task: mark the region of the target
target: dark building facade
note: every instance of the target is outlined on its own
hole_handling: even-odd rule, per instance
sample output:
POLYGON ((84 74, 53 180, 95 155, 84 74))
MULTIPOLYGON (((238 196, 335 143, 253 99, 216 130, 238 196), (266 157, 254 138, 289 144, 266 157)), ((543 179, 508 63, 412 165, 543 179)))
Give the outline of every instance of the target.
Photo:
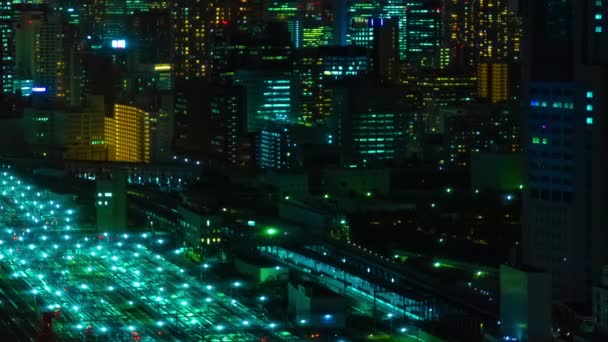
POLYGON ((592 285, 599 284, 602 266, 607 263, 608 217, 605 209, 608 199, 606 154, 608 146, 606 139, 607 123, 600 114, 607 110, 608 72, 608 46, 603 20, 606 9, 601 2, 589 0, 566 1, 538 0, 529 2, 525 10, 529 30, 525 49, 523 110, 526 116, 524 121, 527 173, 527 189, 524 201, 523 259, 528 264, 552 271, 554 294, 557 299, 589 302, 592 285))

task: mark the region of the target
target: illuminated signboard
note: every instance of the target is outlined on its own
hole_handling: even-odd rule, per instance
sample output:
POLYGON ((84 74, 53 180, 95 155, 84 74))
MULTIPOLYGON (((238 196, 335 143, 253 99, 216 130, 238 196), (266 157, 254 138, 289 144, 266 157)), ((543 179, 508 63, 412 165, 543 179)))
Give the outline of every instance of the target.
POLYGON ((122 49, 126 48, 126 40, 122 39, 120 40, 112 40, 111 43, 112 48, 118 49, 122 49))

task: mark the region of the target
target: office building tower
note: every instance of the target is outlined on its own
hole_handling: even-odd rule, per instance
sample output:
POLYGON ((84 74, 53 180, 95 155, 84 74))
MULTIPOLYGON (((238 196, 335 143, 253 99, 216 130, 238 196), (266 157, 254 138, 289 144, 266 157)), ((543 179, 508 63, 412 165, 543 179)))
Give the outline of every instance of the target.
POLYGON ((356 17, 351 20, 349 27, 349 31, 348 40, 349 45, 354 45, 359 47, 363 47, 371 50, 373 47, 373 40, 374 36, 373 31, 374 18, 360 17, 356 17))
POLYGON ((477 79, 472 73, 449 70, 428 70, 425 72, 420 72, 413 76, 407 77, 402 81, 418 89, 422 94, 425 109, 420 118, 424 124, 425 129, 428 133, 437 132, 441 125, 440 118, 440 114, 443 109, 452 106, 461 106, 469 103, 475 100, 476 96, 476 91, 477 79))
POLYGON ((13 24, 13 16, 12 1, 2 0, 0 3, 0 90, 3 96, 13 93, 13 86, 15 62, 15 58, 13 24))
POLYGON ((333 31, 331 26, 321 24, 317 23, 304 23, 302 30, 302 47, 306 48, 310 48, 330 45, 333 39, 333 31))
POLYGON ((103 29, 102 34, 104 41, 109 41, 117 39, 124 39, 127 33, 127 24, 128 14, 126 4, 127 0, 105 0, 104 3, 103 29))
POLYGON ((37 36, 45 16, 45 9, 39 6, 32 7, 23 5, 18 8, 18 18, 15 26, 14 33, 15 54, 14 58, 15 64, 15 80, 33 80, 36 69, 36 65, 38 42, 37 36))
POLYGON ((49 13, 45 6, 39 5, 20 5, 18 9, 18 16, 15 28, 16 67, 14 81, 15 86, 20 90, 22 96, 30 96, 33 92, 36 103, 59 104, 65 103, 72 104, 78 104, 80 99, 80 79, 81 73, 79 57, 80 46, 76 28, 68 24, 60 14, 49 13))
POLYGON ((107 116, 112 116, 114 105, 119 97, 122 88, 120 83, 121 73, 118 65, 114 63, 115 60, 111 54, 102 54, 98 51, 93 51, 89 50, 82 53, 82 60, 83 80, 82 80, 85 105, 89 95, 102 95, 105 104, 104 107, 107 116))
POLYGON ((96 96, 88 96, 85 102, 86 106, 76 109, 68 111, 68 115, 64 123, 65 127, 66 136, 65 140, 67 144, 64 148, 63 159, 70 160, 87 160, 106 161, 110 160, 110 147, 107 141, 108 137, 105 136, 105 131, 106 113, 103 96, 98 95, 96 96))
POLYGON ((47 159, 88 160, 107 161, 109 157, 109 146, 104 135, 105 116, 103 100, 103 96, 91 96, 87 101, 87 107, 64 109, 49 109, 33 107, 29 107, 24 110, 24 138, 31 154, 37 157, 47 159))
POLYGON ((300 16, 300 5, 298 0, 285 0, 281 1, 270 1, 267 7, 268 17, 269 20, 286 21, 293 19, 300 16))
POLYGON ((480 62, 477 67, 477 95, 480 99, 484 99, 492 103, 496 103, 506 101, 509 99, 509 95, 511 91, 510 86, 510 64, 495 62, 480 62))
POLYGON ((269 124, 264 128, 260 130, 256 133, 255 148, 255 153, 256 167, 264 169, 288 169, 294 166, 293 163, 295 156, 295 144, 290 129, 286 126, 273 124, 269 124))
POLYGON ((446 155, 440 165, 470 166, 471 156, 475 153, 521 154, 520 131, 520 126, 512 107, 506 105, 498 106, 490 104, 476 104, 461 105, 444 108, 440 112, 440 128, 432 132, 442 132, 444 139, 444 150, 446 155))
POLYGON ((323 47, 315 49, 301 49, 295 54, 293 71, 294 81, 294 103, 298 113, 297 123, 309 126, 322 123, 331 115, 331 88, 328 83, 339 80, 364 77, 370 72, 369 59, 364 48, 352 47, 323 47))
POLYGON ((241 151, 240 144, 245 134, 246 115, 245 110, 245 88, 237 86, 227 86, 223 85, 214 87, 214 90, 210 100, 210 111, 212 128, 211 143, 214 155, 231 165, 239 165, 239 156, 241 151))
POLYGON ((482 1, 462 0, 447 0, 443 4, 446 46, 450 51, 454 67, 467 68, 474 67, 479 61, 511 63, 518 61, 520 57, 522 33, 522 21, 517 1, 501 0, 486 0, 482 1))
POLYGON ((133 52, 137 55, 138 62, 143 63, 169 63, 171 60, 171 53, 169 47, 171 43, 171 39, 170 30, 166 29, 171 26, 170 15, 168 11, 160 10, 152 10, 150 11, 138 11, 129 17, 127 41, 134 46, 133 52))
POLYGON ((171 96, 165 96, 162 101, 163 102, 158 110, 150 113, 150 156, 151 162, 169 162, 172 158, 172 150, 173 136, 174 120, 172 107, 173 97, 171 96), (171 102, 170 104, 164 102, 171 102))
POLYGON ((554 297, 561 300, 591 303, 591 286, 601 285, 602 267, 607 264, 608 218, 606 210, 607 192, 605 156, 608 147, 604 139, 607 127, 601 114, 608 110, 608 76, 608 53, 605 29, 606 8, 602 2, 587 0, 565 1, 537 0, 530 1, 525 9, 528 30, 525 46, 523 101, 527 174, 527 189, 524 199, 523 228, 523 259, 526 264, 546 269, 552 273, 554 297))
POLYGON ((57 15, 49 15, 45 21, 40 26, 37 36, 36 67, 34 79, 34 86, 44 90, 46 97, 51 100, 65 99, 68 88, 68 76, 66 68, 68 64, 67 55, 64 49, 66 46, 65 41, 69 35, 63 35, 66 30, 61 17, 57 15))
POLYGON ((432 2, 428 1, 422 6, 412 6, 407 8, 407 21, 406 25, 407 29, 405 58, 413 67, 434 68, 439 68, 440 64, 440 55, 442 36, 442 20, 441 9, 432 2))
POLYGON ((207 76, 209 64, 209 17, 208 13, 209 7, 206 1, 200 0, 189 1, 183 0, 174 0, 174 5, 171 10, 171 23, 172 59, 174 63, 174 77, 179 80, 182 79, 186 80, 191 79, 203 78, 207 76))
POLYGON ((135 107, 127 105, 117 104, 114 107, 114 117, 105 117, 105 124, 104 133, 106 142, 110 147, 110 160, 117 161, 144 163, 150 162, 150 130, 149 113, 135 107))
POLYGON ((264 127, 266 123, 270 122, 279 123, 290 123, 295 121, 292 109, 292 78, 291 73, 278 70, 238 70, 235 75, 234 80, 237 85, 241 85, 245 90, 247 123, 246 128, 248 132, 255 132, 264 127))
POLYGON ((150 5, 148 0, 126 0, 126 12, 129 16, 138 12, 145 12, 149 10, 150 9, 150 5))
POLYGON ((365 81, 349 81, 335 85, 332 95, 332 108, 334 120, 331 124, 334 130, 342 158, 342 162, 346 164, 371 164, 380 162, 397 161, 405 158, 406 142, 405 130, 407 118, 415 114, 417 110, 416 97, 406 91, 403 87, 379 85, 365 81))
POLYGON ((333 34, 333 45, 342 46, 346 45, 347 39, 347 0, 336 0, 332 2, 334 7, 333 34))
POLYGON ((210 156, 211 147, 210 144, 212 133, 212 129, 210 103, 210 99, 213 93, 213 85, 207 81, 201 80, 188 80, 179 82, 175 85, 176 91, 174 110, 175 127, 174 134, 174 144, 175 152, 186 155, 206 156, 210 156))
POLYGON ((291 42, 294 48, 297 49, 302 48, 303 38, 303 25, 302 20, 296 19, 292 19, 288 21, 288 29, 290 36, 291 42))
POLYGON ((388 0, 384 7, 386 19, 391 19, 397 21, 398 32, 399 42, 399 60, 405 60, 406 56, 407 48, 407 38, 408 34, 407 27, 407 10, 409 6, 413 6, 415 4, 406 0, 388 0))
POLYGON ((399 40, 398 47, 400 60, 405 60, 407 51, 407 45, 408 29, 407 25, 408 19, 408 9, 411 7, 418 7, 421 5, 417 2, 408 2, 404 0, 389 0, 385 2, 354 2, 350 4, 349 9, 347 43, 359 46, 366 47, 371 50, 374 45, 373 41, 374 37, 374 27, 379 27, 383 26, 386 20, 393 20, 397 22, 397 27, 399 40))
POLYGON ((90 36, 92 41, 99 42, 102 38, 102 34, 104 29, 105 7, 105 1, 87 0, 81 0, 81 4, 80 8, 82 8, 81 17, 81 26, 83 35, 88 37, 90 36))
POLYGON ((397 18, 393 19, 378 19, 379 25, 374 26, 374 45, 372 61, 373 60, 375 74, 380 78, 392 82, 398 82, 399 78, 400 63, 399 54, 399 45, 400 41, 399 36, 399 22, 397 18))

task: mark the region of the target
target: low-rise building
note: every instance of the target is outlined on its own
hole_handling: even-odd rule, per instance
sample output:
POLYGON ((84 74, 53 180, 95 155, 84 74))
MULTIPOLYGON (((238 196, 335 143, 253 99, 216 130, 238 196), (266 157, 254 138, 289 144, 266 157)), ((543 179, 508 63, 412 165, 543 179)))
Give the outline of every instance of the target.
POLYGON ((290 282, 288 285, 288 313, 293 320, 298 323, 316 327, 339 328, 344 328, 347 314, 347 299, 325 288, 310 282, 290 282))

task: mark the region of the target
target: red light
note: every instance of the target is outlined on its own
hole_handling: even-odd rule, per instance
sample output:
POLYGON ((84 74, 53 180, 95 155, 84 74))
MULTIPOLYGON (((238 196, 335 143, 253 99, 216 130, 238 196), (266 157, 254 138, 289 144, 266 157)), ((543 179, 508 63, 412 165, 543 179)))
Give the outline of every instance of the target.
POLYGON ((31 25, 32 24, 32 20, 31 19, 27 21, 28 22, 26 23, 31 25))
POLYGON ((223 21, 222 22, 223 25, 228 25, 229 23, 229 22, 225 20, 223 21))
POLYGON ((103 235, 99 235, 98 238, 100 239, 104 239, 104 236, 103 235))

